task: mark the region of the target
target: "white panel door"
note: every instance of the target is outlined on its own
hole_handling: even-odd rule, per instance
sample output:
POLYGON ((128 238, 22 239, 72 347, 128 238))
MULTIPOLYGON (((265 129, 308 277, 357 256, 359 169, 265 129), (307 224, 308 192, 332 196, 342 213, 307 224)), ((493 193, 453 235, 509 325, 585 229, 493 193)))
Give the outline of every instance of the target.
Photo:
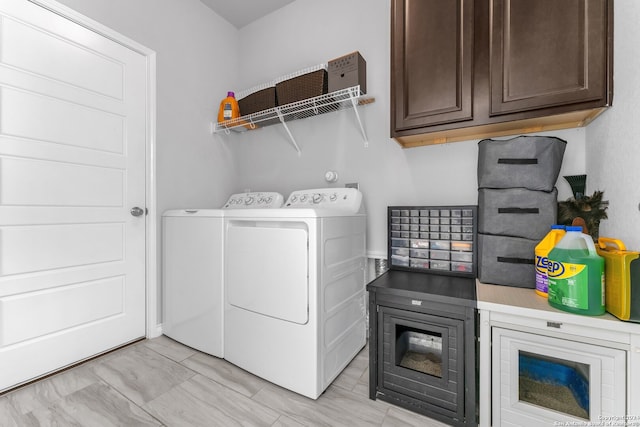
POLYGON ((146 57, 26 0, 1 0, 0 8, 0 391, 139 338, 145 336, 145 218, 130 215, 130 208, 145 204, 146 57))

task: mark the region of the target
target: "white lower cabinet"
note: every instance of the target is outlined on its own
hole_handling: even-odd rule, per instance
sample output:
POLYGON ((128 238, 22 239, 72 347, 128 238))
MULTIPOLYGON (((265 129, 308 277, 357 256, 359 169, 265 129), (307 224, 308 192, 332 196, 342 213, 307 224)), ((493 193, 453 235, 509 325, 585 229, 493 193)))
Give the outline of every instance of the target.
POLYGON ((529 290, 479 284, 478 301, 480 316, 480 343, 479 396, 480 426, 533 426, 608 425, 613 426, 640 425, 640 325, 620 321, 608 314, 596 317, 574 315, 549 307, 545 300, 529 290), (496 288, 495 295, 486 291, 496 288), (513 298, 505 298, 511 292, 513 298))

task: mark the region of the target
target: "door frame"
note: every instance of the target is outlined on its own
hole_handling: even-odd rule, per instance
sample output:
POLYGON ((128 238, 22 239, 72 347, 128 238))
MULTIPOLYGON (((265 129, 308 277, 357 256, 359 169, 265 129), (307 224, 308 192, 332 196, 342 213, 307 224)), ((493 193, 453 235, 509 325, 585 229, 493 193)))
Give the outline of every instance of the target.
POLYGON ((158 231, 156 185, 156 79, 156 52, 94 20, 89 18, 54 0, 27 0, 32 3, 63 17, 144 56, 146 60, 146 74, 147 75, 145 125, 146 132, 145 143, 145 203, 148 212, 145 216, 145 285, 146 299, 145 316, 146 322, 145 329, 147 338, 157 337, 162 334, 161 323, 158 317, 158 275, 157 237, 158 231))

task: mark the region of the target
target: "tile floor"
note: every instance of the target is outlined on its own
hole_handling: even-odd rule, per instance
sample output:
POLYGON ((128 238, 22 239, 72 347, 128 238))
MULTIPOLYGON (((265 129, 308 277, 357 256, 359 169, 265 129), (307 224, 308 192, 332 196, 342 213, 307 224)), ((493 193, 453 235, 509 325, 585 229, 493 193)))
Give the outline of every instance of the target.
POLYGON ((296 426, 402 426, 439 427, 446 425, 378 400, 374 402, 368 398, 368 348, 363 349, 320 398, 314 401, 274 385, 223 360, 203 354, 163 336, 154 339, 142 341, 53 376, 0 396, 0 427, 56 426, 106 427, 111 426, 204 426, 208 427, 253 426, 291 427, 296 426))

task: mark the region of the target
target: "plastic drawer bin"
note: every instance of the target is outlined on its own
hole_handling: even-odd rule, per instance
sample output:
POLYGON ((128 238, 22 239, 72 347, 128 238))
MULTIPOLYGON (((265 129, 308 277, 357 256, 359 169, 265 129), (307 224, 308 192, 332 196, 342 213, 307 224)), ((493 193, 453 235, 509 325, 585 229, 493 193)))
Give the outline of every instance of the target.
POLYGON ((408 267, 409 265, 409 257, 407 256, 392 255, 391 258, 391 265, 398 266, 403 266, 408 267))
POLYGON ((558 178, 566 146, 566 141, 555 137, 535 136, 521 136, 506 140, 499 140, 487 139, 479 141, 478 170, 478 188, 513 188, 518 187, 542 191, 552 191, 558 178))
POLYGON ((479 189, 478 198, 479 207, 478 214, 478 232, 485 234, 503 235, 537 240, 541 240, 548 232, 551 226, 556 223, 557 213, 557 191, 554 187, 552 192, 537 191, 520 188, 512 188, 510 189, 479 189))
POLYGON ((429 269, 430 267, 430 261, 426 259, 416 258, 410 258, 410 262, 409 266, 412 267, 424 269, 429 269))

